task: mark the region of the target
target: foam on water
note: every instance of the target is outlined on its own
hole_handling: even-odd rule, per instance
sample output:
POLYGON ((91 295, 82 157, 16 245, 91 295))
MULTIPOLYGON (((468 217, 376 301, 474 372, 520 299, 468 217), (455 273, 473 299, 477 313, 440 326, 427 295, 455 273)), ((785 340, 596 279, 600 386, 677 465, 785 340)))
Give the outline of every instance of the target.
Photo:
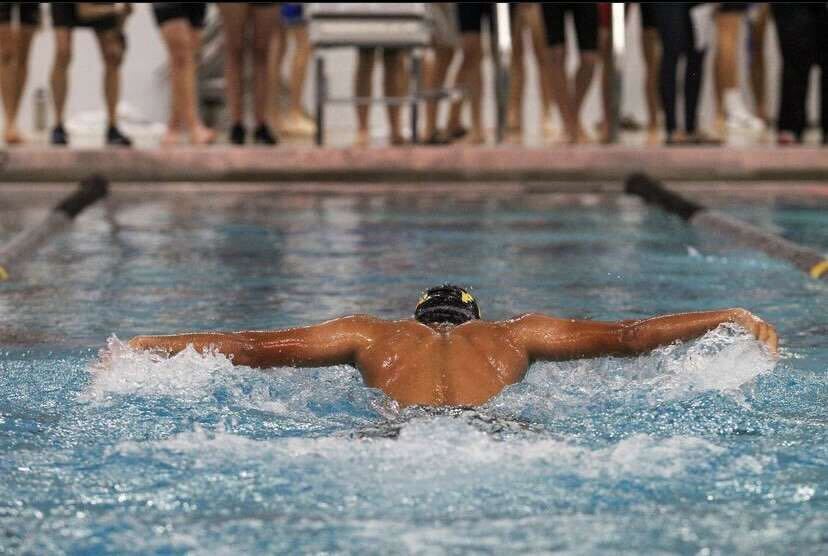
MULTIPOLYGON (((326 417, 325 412, 342 411, 336 398, 347 398, 353 405, 343 410, 352 414, 344 430, 322 437, 281 438, 278 442, 263 442, 229 430, 220 422, 215 428, 195 425, 192 429, 150 442, 120 441, 112 453, 174 461, 183 454, 198 467, 243 460, 265 464, 289 461, 298 466, 324 461, 330 469, 348 468, 352 474, 379 466, 403 482, 407 473, 433 480, 454 475, 458 466, 483 473, 492 466, 514 470, 541 469, 588 478, 632 476, 668 478, 705 465, 724 451, 715 443, 693 435, 657 437, 638 432, 598 447, 555 433, 509 435, 507 451, 501 438, 497 438, 463 418, 424 414, 411 416, 378 393, 362 386, 354 370, 341 367, 320 370, 280 369, 267 373, 233 365, 225 356, 213 352, 199 353, 191 347, 170 358, 134 350, 112 337, 107 355, 93 370, 93 379, 85 395, 93 404, 120 395, 159 396, 191 401, 211 398, 218 389, 229 392, 222 403, 265 410, 274 418, 310 423, 326 417), (359 409, 373 414, 373 422, 382 417, 404 418, 397 439, 375 438, 360 440, 352 435, 365 422, 358 413, 359 409), (321 406, 332 408, 321 412, 308 409, 321 406)), ((721 326, 693 343, 669 345, 643 357, 625 359, 615 358, 537 365, 524 382, 510 388, 481 409, 510 417, 525 415, 527 406, 543 418, 544 412, 577 414, 588 412, 597 398, 649 406, 715 391, 741 397, 741 387, 774 367, 774 360, 751 338, 734 326, 721 326)))

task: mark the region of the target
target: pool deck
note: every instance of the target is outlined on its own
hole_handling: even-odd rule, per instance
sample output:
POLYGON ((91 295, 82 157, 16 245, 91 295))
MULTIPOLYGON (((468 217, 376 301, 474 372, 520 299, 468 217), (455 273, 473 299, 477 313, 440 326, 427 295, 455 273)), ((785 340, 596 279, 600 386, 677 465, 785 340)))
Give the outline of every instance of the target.
POLYGON ((201 148, 179 147, 168 149, 97 149, 17 148, 0 151, 0 183, 76 181, 93 172, 100 173, 117 182, 303 182, 418 183, 439 181, 448 182, 584 182, 619 181, 631 172, 642 171, 666 180, 705 181, 727 180, 732 181, 828 181, 828 149, 816 147, 779 148, 768 146, 737 148, 685 147, 632 147, 624 145, 535 148, 510 146, 478 147, 465 146, 435 147, 318 148, 299 146, 238 148, 223 146, 201 148))

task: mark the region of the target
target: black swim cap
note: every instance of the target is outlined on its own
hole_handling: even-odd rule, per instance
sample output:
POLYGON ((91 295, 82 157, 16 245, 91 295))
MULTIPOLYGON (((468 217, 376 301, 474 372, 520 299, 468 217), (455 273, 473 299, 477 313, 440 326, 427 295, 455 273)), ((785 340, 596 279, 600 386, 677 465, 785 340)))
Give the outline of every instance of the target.
POLYGON ((480 312, 475 298, 467 291, 460 287, 448 284, 431 288, 422 294, 416 308, 414 316, 416 320, 424 324, 447 323, 458 325, 473 319, 480 319, 480 312))

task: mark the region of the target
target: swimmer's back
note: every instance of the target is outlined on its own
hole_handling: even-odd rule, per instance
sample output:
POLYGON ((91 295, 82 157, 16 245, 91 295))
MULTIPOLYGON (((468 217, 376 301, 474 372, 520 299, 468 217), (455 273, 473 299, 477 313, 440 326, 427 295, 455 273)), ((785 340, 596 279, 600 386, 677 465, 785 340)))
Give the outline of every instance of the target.
POLYGON ((403 405, 480 405, 499 393, 506 386, 522 379, 528 366, 528 359, 524 352, 513 346, 501 323, 475 320, 460 325, 433 328, 412 320, 382 321, 378 323, 376 335, 370 345, 357 354, 356 363, 367 385, 380 389, 403 405))

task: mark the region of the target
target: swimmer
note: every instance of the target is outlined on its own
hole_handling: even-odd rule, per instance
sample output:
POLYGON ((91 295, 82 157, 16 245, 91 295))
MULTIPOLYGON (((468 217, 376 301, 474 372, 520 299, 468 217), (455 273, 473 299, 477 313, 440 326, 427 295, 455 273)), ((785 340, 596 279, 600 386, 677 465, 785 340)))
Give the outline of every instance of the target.
POLYGON ((316 325, 281 330, 222 333, 199 333, 163 336, 138 336, 129 341, 129 346, 136 349, 160 350, 172 355, 191 345, 197 350, 215 349, 231 358, 234 364, 262 368, 286 366, 313 367, 347 364, 358 368, 367 386, 379 389, 403 406, 475 406, 483 404, 510 385, 521 381, 533 361, 558 361, 605 356, 629 356, 642 354, 675 341, 696 338, 726 322, 739 324, 776 354, 778 339, 773 327, 743 308, 659 316, 645 319, 607 322, 558 318, 532 313, 501 321, 486 321, 481 319, 477 300, 465 289, 448 284, 428 289, 419 300, 413 318, 391 321, 365 315, 347 316, 316 325))

